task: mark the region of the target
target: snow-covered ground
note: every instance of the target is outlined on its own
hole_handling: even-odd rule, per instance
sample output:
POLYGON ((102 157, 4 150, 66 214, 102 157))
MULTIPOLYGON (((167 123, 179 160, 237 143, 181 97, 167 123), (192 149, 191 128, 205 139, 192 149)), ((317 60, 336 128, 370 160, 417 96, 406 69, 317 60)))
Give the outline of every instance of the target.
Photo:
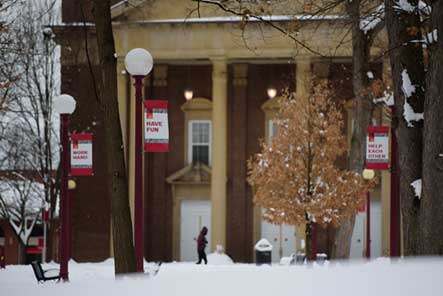
MULTIPOLYGON (((232 264, 217 257, 217 265, 196 265, 192 263, 165 263, 156 276, 142 275, 115 280, 113 274, 113 260, 108 260, 101 263, 70 263, 70 282, 65 284, 52 282, 37 284, 30 266, 9 266, 0 272, 0 296, 17 295, 35 296, 64 295, 74 295, 78 296, 95 295, 101 296, 116 295, 147 295, 166 296, 171 295, 212 296, 251 295, 258 296, 287 295, 306 296, 310 295, 321 296, 338 295, 342 296, 369 295, 374 296, 443 295, 443 258, 413 259, 392 262, 388 259, 379 259, 371 262, 335 263, 327 263, 323 266, 316 265, 294 266, 257 266, 250 264, 232 264)), ((57 264, 46 264, 43 268, 55 268, 57 264)), ((146 270, 152 269, 153 264, 145 263, 146 270)))

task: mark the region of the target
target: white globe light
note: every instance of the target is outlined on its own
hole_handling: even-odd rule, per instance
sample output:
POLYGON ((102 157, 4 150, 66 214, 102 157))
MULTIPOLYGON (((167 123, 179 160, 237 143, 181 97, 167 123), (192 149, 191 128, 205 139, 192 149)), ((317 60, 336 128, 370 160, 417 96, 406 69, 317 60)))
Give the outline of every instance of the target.
POLYGON ((72 96, 65 94, 61 94, 63 95, 58 96, 54 101, 53 107, 55 112, 61 114, 72 114, 75 110, 76 106, 76 102, 74 98, 72 96))
POLYGON ((269 98, 272 99, 277 95, 277 91, 275 87, 271 86, 269 88, 268 86, 267 93, 269 98))
POLYGON ((153 65, 153 59, 151 55, 147 50, 140 48, 135 48, 128 52, 125 58, 125 66, 127 71, 133 76, 145 76, 151 72, 153 65))
POLYGON ((375 171, 371 169, 364 169, 362 175, 364 179, 369 180, 373 179, 375 176, 375 171))
POLYGON ((193 90, 188 88, 186 90, 185 88, 184 95, 186 100, 188 101, 192 99, 193 97, 193 90))

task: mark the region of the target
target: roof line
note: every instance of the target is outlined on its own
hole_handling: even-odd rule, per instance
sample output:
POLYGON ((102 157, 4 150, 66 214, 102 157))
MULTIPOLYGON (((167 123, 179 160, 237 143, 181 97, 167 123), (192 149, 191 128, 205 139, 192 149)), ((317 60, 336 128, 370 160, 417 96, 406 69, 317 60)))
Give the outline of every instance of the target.
MULTIPOLYGON (((240 22, 244 20, 240 17, 234 16, 228 17, 214 17, 192 18, 163 19, 143 20, 125 22, 115 21, 112 23, 116 25, 133 24, 157 24, 198 23, 231 23, 240 22)), ((345 20, 349 17, 342 15, 326 15, 322 16, 312 15, 276 15, 274 16, 264 16, 259 19, 255 18, 248 19, 248 22, 258 22, 262 21, 279 22, 285 22, 297 20, 302 21, 322 21, 345 20)), ((58 26, 94 26, 94 23, 88 22, 85 23, 81 22, 74 22, 70 23, 63 23, 58 26)))
MULTIPOLYGON (((113 22, 116 24, 165 24, 172 23, 170 24, 179 23, 235 23, 244 21, 243 17, 232 16, 227 17, 212 17, 190 18, 163 19, 143 20, 134 21, 130 22, 113 22)), ((263 16, 259 18, 252 18, 248 19, 248 22, 259 22, 263 21, 278 22, 285 22, 297 20, 302 21, 322 21, 341 20, 345 20, 349 17, 342 15, 326 15, 322 16, 312 15, 275 15, 273 16, 263 16)))

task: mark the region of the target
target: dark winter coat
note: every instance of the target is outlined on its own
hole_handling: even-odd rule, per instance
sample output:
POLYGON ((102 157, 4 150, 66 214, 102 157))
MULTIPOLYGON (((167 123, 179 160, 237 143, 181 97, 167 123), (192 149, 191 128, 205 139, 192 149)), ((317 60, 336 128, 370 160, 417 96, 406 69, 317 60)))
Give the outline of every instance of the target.
POLYGON ((205 227, 203 227, 198 237, 197 242, 197 250, 200 251, 204 251, 206 246, 208 242, 207 243, 206 237, 205 237, 208 231, 209 230, 205 227))

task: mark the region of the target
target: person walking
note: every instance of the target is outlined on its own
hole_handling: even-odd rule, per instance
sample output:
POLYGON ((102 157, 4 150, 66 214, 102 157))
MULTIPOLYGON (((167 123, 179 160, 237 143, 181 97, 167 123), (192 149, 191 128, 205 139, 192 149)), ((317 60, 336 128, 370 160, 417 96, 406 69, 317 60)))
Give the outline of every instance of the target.
POLYGON ((197 240, 198 261, 196 264, 201 264, 202 259, 207 265, 207 259, 205 251, 206 246, 208 242, 207 243, 206 237, 205 237, 208 231, 207 227, 204 226, 201 230, 197 240))

